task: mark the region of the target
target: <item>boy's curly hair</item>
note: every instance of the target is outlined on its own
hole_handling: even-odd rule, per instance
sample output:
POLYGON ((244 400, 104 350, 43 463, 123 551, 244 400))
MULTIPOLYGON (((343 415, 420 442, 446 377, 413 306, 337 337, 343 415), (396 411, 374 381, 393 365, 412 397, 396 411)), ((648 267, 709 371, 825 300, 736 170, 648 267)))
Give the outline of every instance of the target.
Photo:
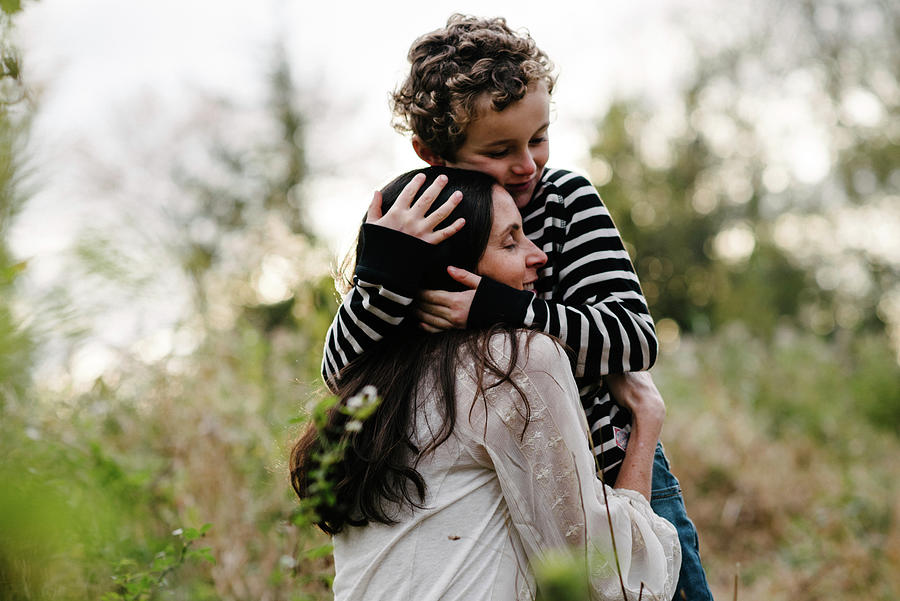
POLYGON ((477 115, 479 96, 488 93, 493 110, 499 111, 524 97, 530 85, 539 81, 544 82, 551 93, 555 82, 552 63, 527 32, 519 34, 509 28, 504 18, 489 19, 453 14, 445 27, 418 38, 411 47, 408 56, 411 66, 408 78, 392 95, 393 125, 400 132, 416 134, 428 148, 446 160, 454 160, 456 152, 464 142, 467 127, 477 115))

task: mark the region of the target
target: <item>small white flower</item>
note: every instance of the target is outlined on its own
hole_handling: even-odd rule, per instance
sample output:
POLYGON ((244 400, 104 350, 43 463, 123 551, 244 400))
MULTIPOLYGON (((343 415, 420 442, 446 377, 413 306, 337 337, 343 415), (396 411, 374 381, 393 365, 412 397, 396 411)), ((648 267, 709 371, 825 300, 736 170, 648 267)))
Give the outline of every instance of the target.
POLYGON ((349 421, 345 426, 345 431, 350 432, 357 432, 361 431, 362 427, 362 421, 354 419, 349 421))
POLYGON ((360 394, 366 404, 370 404, 375 401, 378 394, 377 389, 371 385, 367 385, 361 390, 360 394))
POLYGON ((358 409, 362 408, 364 402, 362 397, 359 394, 348 399, 346 404, 348 409, 352 411, 358 410, 358 409))
POLYGON ((183 533, 183 528, 179 528, 173 531, 172 530, 172 535, 177 536, 181 536, 183 533))
POLYGON ((282 555, 279 560, 281 567, 285 569, 291 569, 295 567, 296 563, 295 559, 289 555, 282 555))

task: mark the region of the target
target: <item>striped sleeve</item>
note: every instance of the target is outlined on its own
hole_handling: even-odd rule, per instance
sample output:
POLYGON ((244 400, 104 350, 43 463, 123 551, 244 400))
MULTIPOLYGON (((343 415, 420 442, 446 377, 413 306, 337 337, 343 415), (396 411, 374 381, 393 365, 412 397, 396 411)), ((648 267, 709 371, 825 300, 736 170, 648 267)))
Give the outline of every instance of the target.
POLYGON ((327 333, 322 362, 322 373, 325 383, 332 392, 336 392, 338 377, 341 370, 382 339, 395 327, 401 323, 407 314, 413 298, 390 290, 379 284, 368 282, 356 277, 354 286, 344 298, 327 333))
POLYGON ((418 239, 389 229, 365 223, 361 236, 361 244, 353 287, 344 298, 327 333, 323 352, 322 371, 323 379, 330 390, 335 393, 342 369, 371 348, 402 323, 411 310, 413 300, 426 266, 433 257, 433 246, 418 239))
POLYGON ((525 313, 524 325, 540 329, 561 339, 574 351, 576 358, 573 364, 576 378, 597 378, 607 374, 650 369, 657 358, 658 345, 653 322, 630 258, 610 215, 592 184, 582 176, 564 171, 552 171, 547 200, 525 219, 525 231, 548 254, 549 260, 541 276, 546 282, 538 287, 539 297, 533 299, 525 313))

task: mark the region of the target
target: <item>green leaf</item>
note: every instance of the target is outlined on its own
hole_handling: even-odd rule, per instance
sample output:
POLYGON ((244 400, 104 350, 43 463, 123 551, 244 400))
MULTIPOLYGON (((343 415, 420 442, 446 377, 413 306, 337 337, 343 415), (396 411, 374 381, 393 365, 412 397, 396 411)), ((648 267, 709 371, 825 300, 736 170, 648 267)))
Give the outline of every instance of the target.
POLYGON ((0 10, 10 15, 20 11, 21 9, 21 0, 0 0, 0 10))
POLYGON ((328 543, 306 550, 302 554, 302 556, 307 559, 316 559, 326 557, 333 553, 333 544, 328 543))
POLYGON ((8 284, 13 282, 18 275, 27 267, 27 261, 23 261, 0 268, 0 283, 8 284))
POLYGON ((172 564, 172 560, 167 556, 161 556, 154 558, 154 559, 151 565, 151 570, 159 572, 163 571, 172 564))
POLYGON ((137 563, 135 560, 129 558, 125 558, 118 561, 116 565, 118 571, 124 571, 128 568, 136 567, 137 563))
POLYGON ((195 559, 208 562, 214 565, 216 564, 216 560, 212 553, 211 546, 198 549, 194 549, 187 552, 186 558, 191 559, 195 559))

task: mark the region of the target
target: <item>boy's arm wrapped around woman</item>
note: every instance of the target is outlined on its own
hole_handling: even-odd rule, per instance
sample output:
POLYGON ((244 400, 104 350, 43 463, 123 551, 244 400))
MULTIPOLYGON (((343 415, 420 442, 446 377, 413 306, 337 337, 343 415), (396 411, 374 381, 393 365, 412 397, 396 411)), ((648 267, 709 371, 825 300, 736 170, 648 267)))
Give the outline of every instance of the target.
POLYGON ((364 224, 357 267, 354 277, 354 285, 345 297, 327 333, 322 362, 322 375, 329 389, 335 392, 337 376, 343 368, 373 346, 408 317, 423 272, 434 253, 434 246, 417 238, 372 224, 364 224))

